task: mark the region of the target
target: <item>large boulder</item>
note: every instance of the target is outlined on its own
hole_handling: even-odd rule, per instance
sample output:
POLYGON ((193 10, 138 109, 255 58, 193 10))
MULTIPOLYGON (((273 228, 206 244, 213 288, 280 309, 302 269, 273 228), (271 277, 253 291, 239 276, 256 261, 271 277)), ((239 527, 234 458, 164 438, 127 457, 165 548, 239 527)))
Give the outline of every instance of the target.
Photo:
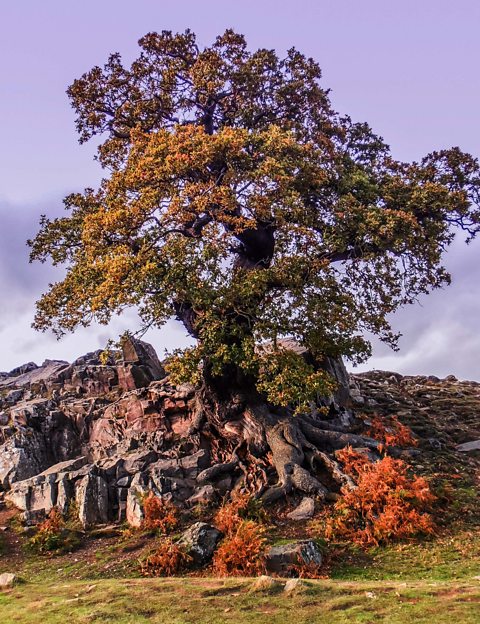
POLYGON ((201 566, 207 564, 212 558, 218 543, 222 537, 222 533, 214 527, 204 522, 197 522, 184 532, 178 543, 185 547, 195 564, 201 566))
POLYGON ((81 451, 80 437, 72 420, 60 409, 55 401, 42 397, 36 397, 26 401, 22 400, 4 412, 3 422, 8 418, 6 424, 0 427, 0 454, 0 489, 8 489, 14 482, 26 479, 40 473, 53 464, 60 462, 79 455, 81 451))
POLYGON ((287 576, 298 575, 302 567, 312 565, 317 567, 322 564, 322 554, 317 544, 312 540, 304 540, 283 545, 271 547, 266 556, 266 567, 268 571, 283 576, 287 576))
POLYGON ((106 481, 100 476, 90 472, 81 479, 75 486, 75 499, 78 506, 80 521, 85 528, 91 527, 100 524, 107 524, 109 518, 108 489, 106 481))
POLYGON ((151 381, 158 380, 165 377, 165 371, 159 360, 154 348, 149 344, 133 337, 126 337, 121 344, 123 360, 124 364, 118 368, 120 386, 126 391, 148 386, 151 381))

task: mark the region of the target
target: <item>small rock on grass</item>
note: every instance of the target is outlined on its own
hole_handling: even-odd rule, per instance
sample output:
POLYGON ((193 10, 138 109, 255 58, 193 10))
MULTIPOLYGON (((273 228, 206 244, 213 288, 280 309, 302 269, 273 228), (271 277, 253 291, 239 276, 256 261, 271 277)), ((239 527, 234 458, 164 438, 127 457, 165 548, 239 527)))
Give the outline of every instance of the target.
POLYGON ((266 592, 271 591, 277 588, 279 584, 277 580, 270 576, 266 575, 261 575, 253 581, 252 585, 250 589, 251 592, 261 592, 265 591, 266 592))
POLYGON ((11 588, 12 587, 18 582, 18 578, 15 574, 11 573, 2 573, 4 574, 0 574, 0 590, 5 589, 11 588))
POLYGON ((297 578, 290 578, 285 584, 284 588, 284 592, 287 594, 297 593, 306 589, 307 583, 303 579, 297 578))
POLYGON ((209 562, 212 558, 215 550, 223 534, 218 529, 203 522, 197 522, 184 532, 179 541, 179 545, 184 545, 187 549, 195 564, 203 565, 209 562))

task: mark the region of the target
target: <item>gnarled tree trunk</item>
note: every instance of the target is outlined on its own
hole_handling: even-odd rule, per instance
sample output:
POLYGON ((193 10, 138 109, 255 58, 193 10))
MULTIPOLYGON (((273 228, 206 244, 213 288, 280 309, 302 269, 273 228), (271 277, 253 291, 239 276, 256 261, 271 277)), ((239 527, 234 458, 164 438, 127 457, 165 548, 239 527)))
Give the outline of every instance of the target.
MULTIPOLYGON (((310 414, 293 415, 293 410, 273 407, 257 392, 252 389, 252 385, 236 371, 229 371, 229 375, 214 380, 207 376, 197 394, 196 417, 189 435, 201 446, 209 448, 211 460, 211 466, 199 474, 197 481, 201 484, 211 483, 232 475, 236 484, 249 490, 267 504, 272 503, 294 492, 310 495, 324 499, 331 491, 338 492, 342 486, 354 487, 353 481, 342 470, 334 455, 334 451, 349 445, 376 450, 380 444, 371 438, 355 433, 355 420, 348 411, 333 402, 328 411, 313 408, 310 414)), ((348 394, 348 388, 343 388, 340 393, 348 394)))

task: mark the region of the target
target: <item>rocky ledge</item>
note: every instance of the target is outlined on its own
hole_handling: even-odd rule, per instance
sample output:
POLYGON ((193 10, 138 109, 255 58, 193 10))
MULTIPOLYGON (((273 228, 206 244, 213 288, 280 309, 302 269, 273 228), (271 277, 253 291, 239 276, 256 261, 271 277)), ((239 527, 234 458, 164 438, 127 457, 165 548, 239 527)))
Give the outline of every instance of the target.
MULTIPOLYGON (((190 385, 172 386, 153 348, 142 341, 131 339, 126 341, 120 358, 102 363, 99 352, 87 354, 73 362, 47 361, 41 366, 29 363, 8 373, 0 373, 0 494, 22 511, 27 524, 36 524, 55 506, 64 512, 74 504, 84 527, 127 520, 136 527, 143 519, 142 496, 151 491, 186 508, 221 499, 243 475, 227 474, 211 475, 209 451, 200 444, 192 445, 190 436, 195 410, 195 388, 190 385)), ((452 377, 442 380, 432 377, 403 377, 395 373, 376 372, 348 376, 341 362, 331 362, 327 365, 340 386, 336 395, 325 399, 331 423, 354 419, 354 412, 395 414, 413 429, 427 452, 435 453, 442 449, 464 456, 464 462, 477 461, 475 453, 480 435, 478 412, 480 408, 480 383, 460 382, 452 377), (444 424, 439 430, 437 419, 440 413, 444 424)), ((300 519, 310 517, 314 510, 313 498, 301 502, 297 515, 300 519)))

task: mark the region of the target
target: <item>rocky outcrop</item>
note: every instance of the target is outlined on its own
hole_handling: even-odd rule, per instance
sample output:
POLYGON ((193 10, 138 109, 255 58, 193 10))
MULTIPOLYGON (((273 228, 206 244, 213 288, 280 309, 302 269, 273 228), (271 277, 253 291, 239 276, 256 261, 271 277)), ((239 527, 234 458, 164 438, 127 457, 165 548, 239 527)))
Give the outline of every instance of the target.
MULTIPOLYGON (((188 384, 177 386, 171 384, 152 347, 131 337, 124 342, 122 353, 113 355, 105 362, 98 352, 86 354, 73 362, 47 361, 40 366, 31 363, 0 375, 0 490, 23 511, 27 522, 36 523, 55 505, 65 512, 74 506, 84 526, 126 520, 137 527, 143 520, 142 498, 150 491, 187 508, 222 499, 244 476, 239 460, 218 465, 206 438, 195 431, 197 398, 194 387, 188 384)), ((429 454, 444 454, 446 469, 452 460, 478 470, 480 383, 460 381, 451 376, 443 380, 430 376, 408 376, 378 371, 348 377, 342 363, 327 359, 322 366, 337 378, 338 388, 334 397, 321 397, 308 422, 322 425, 324 440, 334 448, 344 431, 357 431, 359 426, 368 427, 370 414, 396 415, 411 428, 420 441, 421 465, 428 463, 429 454), (331 407, 325 415, 325 404, 331 407)), ((315 501, 308 494, 289 515, 289 520, 304 521, 315 511, 315 501)), ((286 341, 285 347, 297 349, 308 358, 305 350, 286 341)))
MULTIPOLYGON (((36 523, 55 506, 65 512, 73 507, 85 527, 103 523, 127 521, 138 527, 144 518, 142 500, 148 492, 172 500, 180 506, 191 507, 221 499, 243 475, 239 462, 233 462, 231 473, 221 472, 211 480, 205 477, 218 459, 211 456, 211 445, 195 431, 197 399, 194 387, 188 384, 177 386, 171 384, 153 348, 143 341, 128 336, 122 343, 121 352, 112 354, 106 359, 100 351, 89 353, 72 362, 47 360, 40 366, 31 363, 0 375, 0 485, 9 500, 22 510, 27 523, 36 523)), ((329 417, 330 427, 343 426, 350 416, 346 409, 349 399, 348 378, 342 363, 327 359, 322 366, 338 379, 338 389, 335 396, 320 399, 319 406, 330 405, 335 407, 329 417)), ((309 354, 292 343, 284 346, 300 349, 307 359, 309 354)))
POLYGON ((315 510, 315 503, 313 498, 309 497, 304 497, 298 506, 291 512, 286 515, 290 520, 297 521, 304 521, 310 519, 314 516, 315 510))

